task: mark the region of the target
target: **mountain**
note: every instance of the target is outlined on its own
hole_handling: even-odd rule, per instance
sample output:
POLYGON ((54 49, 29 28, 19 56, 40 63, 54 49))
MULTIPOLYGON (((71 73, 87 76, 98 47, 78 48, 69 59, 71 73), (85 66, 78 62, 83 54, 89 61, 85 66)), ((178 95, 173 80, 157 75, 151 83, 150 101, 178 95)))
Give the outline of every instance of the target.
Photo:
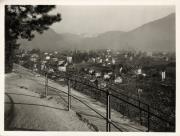
POLYGON ((156 51, 156 50, 161 51, 161 50, 168 51, 175 51, 175 14, 171 14, 163 18, 146 24, 136 29, 129 32, 128 35, 128 39, 130 39, 129 44, 137 49, 143 50, 147 50, 156 51))
POLYGON ((78 46, 81 40, 81 37, 77 35, 68 33, 60 34, 56 33, 53 29, 48 29, 50 30, 46 31, 42 34, 40 34, 36 32, 33 34, 35 34, 35 38, 31 41, 28 41, 24 39, 20 39, 18 42, 21 44, 21 48, 29 49, 38 48, 41 50, 46 51, 52 51, 62 49, 71 49, 75 46, 79 47, 78 46))
POLYGON ((25 48, 38 48, 42 50, 47 50, 54 51, 52 50, 72 49, 78 49, 82 50, 89 49, 103 49, 107 48, 118 49, 133 49, 147 51, 175 51, 175 15, 174 13, 162 18, 145 24, 135 29, 128 32, 116 31, 110 31, 93 36, 92 37, 68 33, 63 33, 59 34, 54 31, 55 30, 50 29, 42 34, 35 33, 35 38, 31 41, 29 42, 25 40, 19 40, 22 46, 20 47, 25 48))

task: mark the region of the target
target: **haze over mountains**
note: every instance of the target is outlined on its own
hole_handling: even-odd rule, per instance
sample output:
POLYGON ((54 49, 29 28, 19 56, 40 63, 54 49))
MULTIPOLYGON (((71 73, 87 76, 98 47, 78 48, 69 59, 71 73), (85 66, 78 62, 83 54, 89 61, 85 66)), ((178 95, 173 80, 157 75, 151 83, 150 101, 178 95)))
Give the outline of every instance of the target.
POLYGON ((20 40, 18 41, 21 43, 21 47, 30 49, 34 48, 38 48, 45 51, 50 51, 66 49, 70 49, 72 50, 77 49, 81 50, 92 49, 103 49, 110 48, 118 50, 119 49, 124 49, 126 50, 131 49, 147 51, 167 51, 174 52, 175 50, 175 15, 174 13, 165 17, 143 25, 143 26, 137 28, 128 32, 116 31, 110 31, 103 33, 96 35, 98 36, 89 37, 82 35, 67 33, 57 34, 54 30, 50 29, 42 34, 41 35, 36 33, 35 37, 32 41, 20 40))

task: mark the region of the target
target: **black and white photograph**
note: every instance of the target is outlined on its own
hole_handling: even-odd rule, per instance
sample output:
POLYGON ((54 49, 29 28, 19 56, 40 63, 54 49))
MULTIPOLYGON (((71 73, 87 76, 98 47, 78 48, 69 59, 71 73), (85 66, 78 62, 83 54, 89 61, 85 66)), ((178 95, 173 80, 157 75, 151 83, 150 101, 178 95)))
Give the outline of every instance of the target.
POLYGON ((176 39, 176 5, 77 5, 54 5, 34 4, 30 5, 14 4, 5 4, 3 9, 4 13, 4 89, 3 93, 4 101, 4 132, 13 132, 26 131, 67 132, 118 132, 121 136, 121 132, 142 132, 146 134, 154 132, 176 133, 177 129, 176 120, 176 39))

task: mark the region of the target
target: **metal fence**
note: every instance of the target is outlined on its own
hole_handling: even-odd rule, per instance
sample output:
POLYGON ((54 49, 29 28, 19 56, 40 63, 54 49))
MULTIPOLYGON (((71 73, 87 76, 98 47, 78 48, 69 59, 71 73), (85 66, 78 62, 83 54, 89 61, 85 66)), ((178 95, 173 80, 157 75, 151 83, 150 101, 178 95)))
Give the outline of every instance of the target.
MULTIPOLYGON (((106 115, 105 117, 84 103, 84 104, 90 108, 106 120, 106 130, 107 132, 111 131, 111 126, 113 126, 120 131, 123 131, 114 123, 115 122, 111 120, 111 109, 114 109, 130 119, 138 122, 142 125, 147 127, 147 131, 155 131, 164 132, 166 131, 171 132, 175 131, 175 123, 166 119, 159 115, 160 112, 156 109, 145 103, 139 100, 121 93, 119 92, 115 89, 109 84, 107 88, 103 89, 98 88, 98 87, 87 79, 84 78, 79 76, 68 73, 62 72, 58 74, 59 78, 63 78, 67 81, 68 89, 67 96, 68 94, 68 109, 72 108, 71 107, 71 98, 77 99, 78 100, 83 103, 83 101, 76 97, 71 94, 71 89, 72 87, 77 90, 90 96, 105 104, 106 104, 106 115)), ((47 80, 46 82, 45 93, 47 96, 47 85, 49 88, 48 84, 47 80)), ((46 79, 48 80, 48 76, 46 76, 46 79)), ((55 88, 53 88, 57 90, 59 89, 55 88)))

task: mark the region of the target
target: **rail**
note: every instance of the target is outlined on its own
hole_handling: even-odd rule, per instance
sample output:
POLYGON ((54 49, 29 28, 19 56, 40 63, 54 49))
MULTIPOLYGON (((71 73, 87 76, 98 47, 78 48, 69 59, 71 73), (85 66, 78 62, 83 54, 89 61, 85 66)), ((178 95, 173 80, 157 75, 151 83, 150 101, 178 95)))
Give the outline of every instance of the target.
MULTIPOLYGON (((68 109, 72 108, 71 107, 71 98, 72 96, 75 100, 76 99, 88 107, 92 110, 97 114, 104 118, 106 121, 106 130, 107 132, 111 131, 111 125, 112 125, 120 131, 122 131, 111 119, 111 99, 114 98, 119 100, 130 106, 139 110, 140 114, 143 112, 147 115, 146 118, 147 121, 146 122, 147 131, 153 130, 151 128, 152 124, 150 123, 152 122, 151 118, 156 118, 167 124, 173 128, 171 129, 175 129, 175 124, 172 122, 159 116, 154 113, 150 111, 153 110, 151 109, 158 110, 153 107, 134 98, 128 96, 124 94, 117 92, 119 95, 123 95, 124 96, 129 98, 127 99, 132 99, 138 102, 138 106, 134 103, 130 102, 127 100, 119 97, 110 91, 111 90, 116 91, 112 89, 110 85, 108 88, 108 90, 104 90, 90 84, 90 82, 83 82, 87 80, 83 78, 76 75, 73 75, 69 73, 61 73, 60 77, 65 79, 68 80, 68 93, 67 91, 68 99, 68 109), (88 87, 96 89, 98 91, 102 92, 106 94, 106 117, 105 117, 96 111, 88 105, 78 98, 72 95, 71 94, 71 82, 79 83, 88 87), (141 106, 141 105, 145 104, 146 108, 141 106)), ((48 83, 48 81, 46 81, 46 85, 48 83)), ((59 89, 55 88, 53 88, 57 90, 59 89)), ((141 121, 141 117, 140 115, 140 119, 141 121)), ((48 80, 48 77, 46 77, 47 79, 48 80)), ((50 86, 47 85, 49 88, 50 86)), ((44 93, 47 94, 47 92, 44 93)), ((46 91, 48 90, 47 88, 46 91)))

